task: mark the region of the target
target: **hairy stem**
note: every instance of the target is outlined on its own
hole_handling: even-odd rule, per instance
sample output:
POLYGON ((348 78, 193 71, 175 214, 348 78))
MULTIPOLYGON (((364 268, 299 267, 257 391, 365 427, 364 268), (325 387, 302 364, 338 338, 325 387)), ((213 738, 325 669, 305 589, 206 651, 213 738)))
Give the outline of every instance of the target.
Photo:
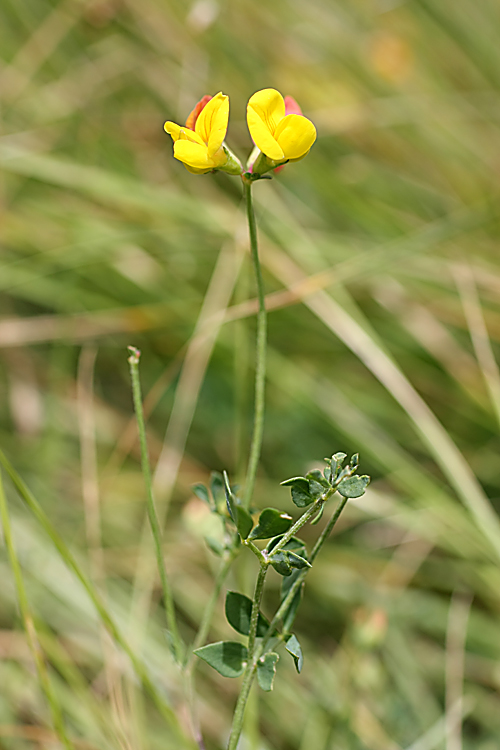
POLYGON ((264 420, 265 394, 266 360, 267 320, 263 282, 258 250, 257 231, 251 191, 251 182, 243 181, 246 203, 252 260, 254 265, 257 287, 259 307, 257 318, 256 374, 255 381, 254 424, 249 458, 247 470, 243 503, 245 508, 249 508, 253 493, 262 443, 264 420))
POLYGON ((256 584, 252 606, 248 645, 248 660, 243 677, 241 689, 236 706, 233 718, 233 722, 227 750, 236 750, 242 729, 245 710, 257 664, 255 657, 255 646, 258 620, 264 587, 265 578, 267 573, 268 564, 262 564, 260 569, 256 584))

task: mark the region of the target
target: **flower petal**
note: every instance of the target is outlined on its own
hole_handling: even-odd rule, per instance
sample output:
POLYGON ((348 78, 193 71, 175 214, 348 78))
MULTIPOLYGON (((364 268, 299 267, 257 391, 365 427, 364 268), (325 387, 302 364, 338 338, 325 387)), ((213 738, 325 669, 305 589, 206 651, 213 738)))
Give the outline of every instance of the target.
POLYGON ((293 114, 297 114, 302 115, 302 110, 300 106, 292 96, 288 95, 284 97, 286 115, 293 114))
POLYGON ((196 132, 186 128, 181 128, 180 130, 178 140, 186 140, 200 145, 206 148, 206 145, 201 138, 196 132))
POLYGON ((210 156, 216 153, 221 147, 226 135, 228 125, 229 113, 229 97, 220 92, 211 98, 199 114, 195 127, 195 131, 207 146, 210 156))
POLYGON ((316 139, 316 129, 312 122, 303 116, 295 114, 290 114, 281 120, 275 132, 275 137, 284 154, 286 159, 299 159, 307 153, 316 139))
POLYGON ((178 140, 182 127, 173 122, 167 121, 164 125, 164 130, 169 134, 170 134, 174 142, 178 140))
POLYGON ((281 94, 275 89, 269 88, 257 92, 251 97, 248 103, 248 107, 254 110, 260 117, 267 126, 271 135, 274 135, 275 129, 286 114, 285 109, 285 102, 281 94))
POLYGON ((195 126, 199 115, 206 105, 212 98, 210 95, 205 95, 196 105, 192 111, 189 115, 186 121, 186 127, 191 130, 195 130, 195 126))
POLYGON ((207 146, 184 139, 179 139, 174 145, 174 157, 185 164, 187 166, 197 170, 209 170, 213 168, 213 161, 209 156, 207 146))
POLYGON ((285 158, 283 150, 271 133, 266 123, 256 111, 249 104, 247 108, 247 124, 253 141, 259 150, 271 159, 279 162, 285 158))

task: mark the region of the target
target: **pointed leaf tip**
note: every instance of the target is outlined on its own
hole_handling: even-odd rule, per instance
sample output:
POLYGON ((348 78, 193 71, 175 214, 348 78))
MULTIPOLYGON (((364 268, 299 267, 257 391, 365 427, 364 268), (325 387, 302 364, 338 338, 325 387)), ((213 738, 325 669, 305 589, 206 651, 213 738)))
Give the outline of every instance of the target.
POLYGON ((238 642, 226 641, 221 641, 215 643, 209 644, 194 651, 197 656, 202 659, 224 677, 235 678, 244 673, 248 657, 248 653, 247 648, 238 642))

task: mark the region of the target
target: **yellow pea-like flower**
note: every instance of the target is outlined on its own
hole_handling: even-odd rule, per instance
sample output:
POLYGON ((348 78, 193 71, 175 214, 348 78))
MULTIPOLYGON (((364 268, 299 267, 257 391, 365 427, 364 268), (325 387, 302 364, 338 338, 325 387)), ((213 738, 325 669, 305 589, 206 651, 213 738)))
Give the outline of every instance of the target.
POLYGON ((258 149, 272 161, 277 162, 302 159, 308 152, 316 139, 316 129, 312 122, 301 114, 287 114, 284 97, 274 89, 269 88, 257 92, 250 99, 247 106, 247 122, 251 137, 258 149))
POLYGON ((205 96, 198 104, 188 118, 186 126, 181 126, 173 122, 167 121, 164 126, 165 131, 170 134, 174 142, 174 157, 183 163, 190 172, 197 174, 203 174, 216 169, 222 169, 234 174, 242 173, 241 165, 235 164, 234 158, 223 144, 227 131, 229 115, 229 97, 220 92, 213 97, 205 96))

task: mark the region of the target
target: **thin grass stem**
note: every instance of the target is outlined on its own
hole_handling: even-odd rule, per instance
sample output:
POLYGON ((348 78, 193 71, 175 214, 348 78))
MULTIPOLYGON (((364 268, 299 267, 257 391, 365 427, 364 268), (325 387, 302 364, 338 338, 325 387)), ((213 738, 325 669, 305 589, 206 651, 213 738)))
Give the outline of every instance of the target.
POLYGON ((154 542, 158 568, 162 587, 166 614, 167 626, 172 638, 172 646, 176 660, 180 663, 183 657, 184 647, 178 629, 172 592, 167 576, 162 547, 162 535, 154 501, 152 477, 149 460, 143 409, 139 370, 140 351, 134 347, 129 346, 131 354, 128 359, 130 367, 134 405, 137 421, 141 453, 141 464, 147 495, 147 510, 154 542))
POLYGON ((92 583, 86 575, 67 546, 46 515, 34 496, 25 484, 4 453, 0 449, 0 463, 10 477, 20 497, 48 536, 63 561, 80 582, 91 600, 101 620, 112 637, 128 657, 135 671, 159 712, 171 727, 182 747, 186 745, 187 739, 181 729, 177 715, 164 699, 152 681, 147 669, 125 639, 92 583))
POLYGON ((40 643, 27 597, 23 576, 15 548, 11 527, 8 506, 4 491, 2 477, 0 471, 0 515, 3 528, 5 544, 13 573, 20 611, 29 647, 35 663, 41 688, 49 706, 52 722, 57 736, 66 750, 73 750, 73 745, 66 732, 62 710, 56 694, 52 686, 48 672, 44 654, 40 643))

